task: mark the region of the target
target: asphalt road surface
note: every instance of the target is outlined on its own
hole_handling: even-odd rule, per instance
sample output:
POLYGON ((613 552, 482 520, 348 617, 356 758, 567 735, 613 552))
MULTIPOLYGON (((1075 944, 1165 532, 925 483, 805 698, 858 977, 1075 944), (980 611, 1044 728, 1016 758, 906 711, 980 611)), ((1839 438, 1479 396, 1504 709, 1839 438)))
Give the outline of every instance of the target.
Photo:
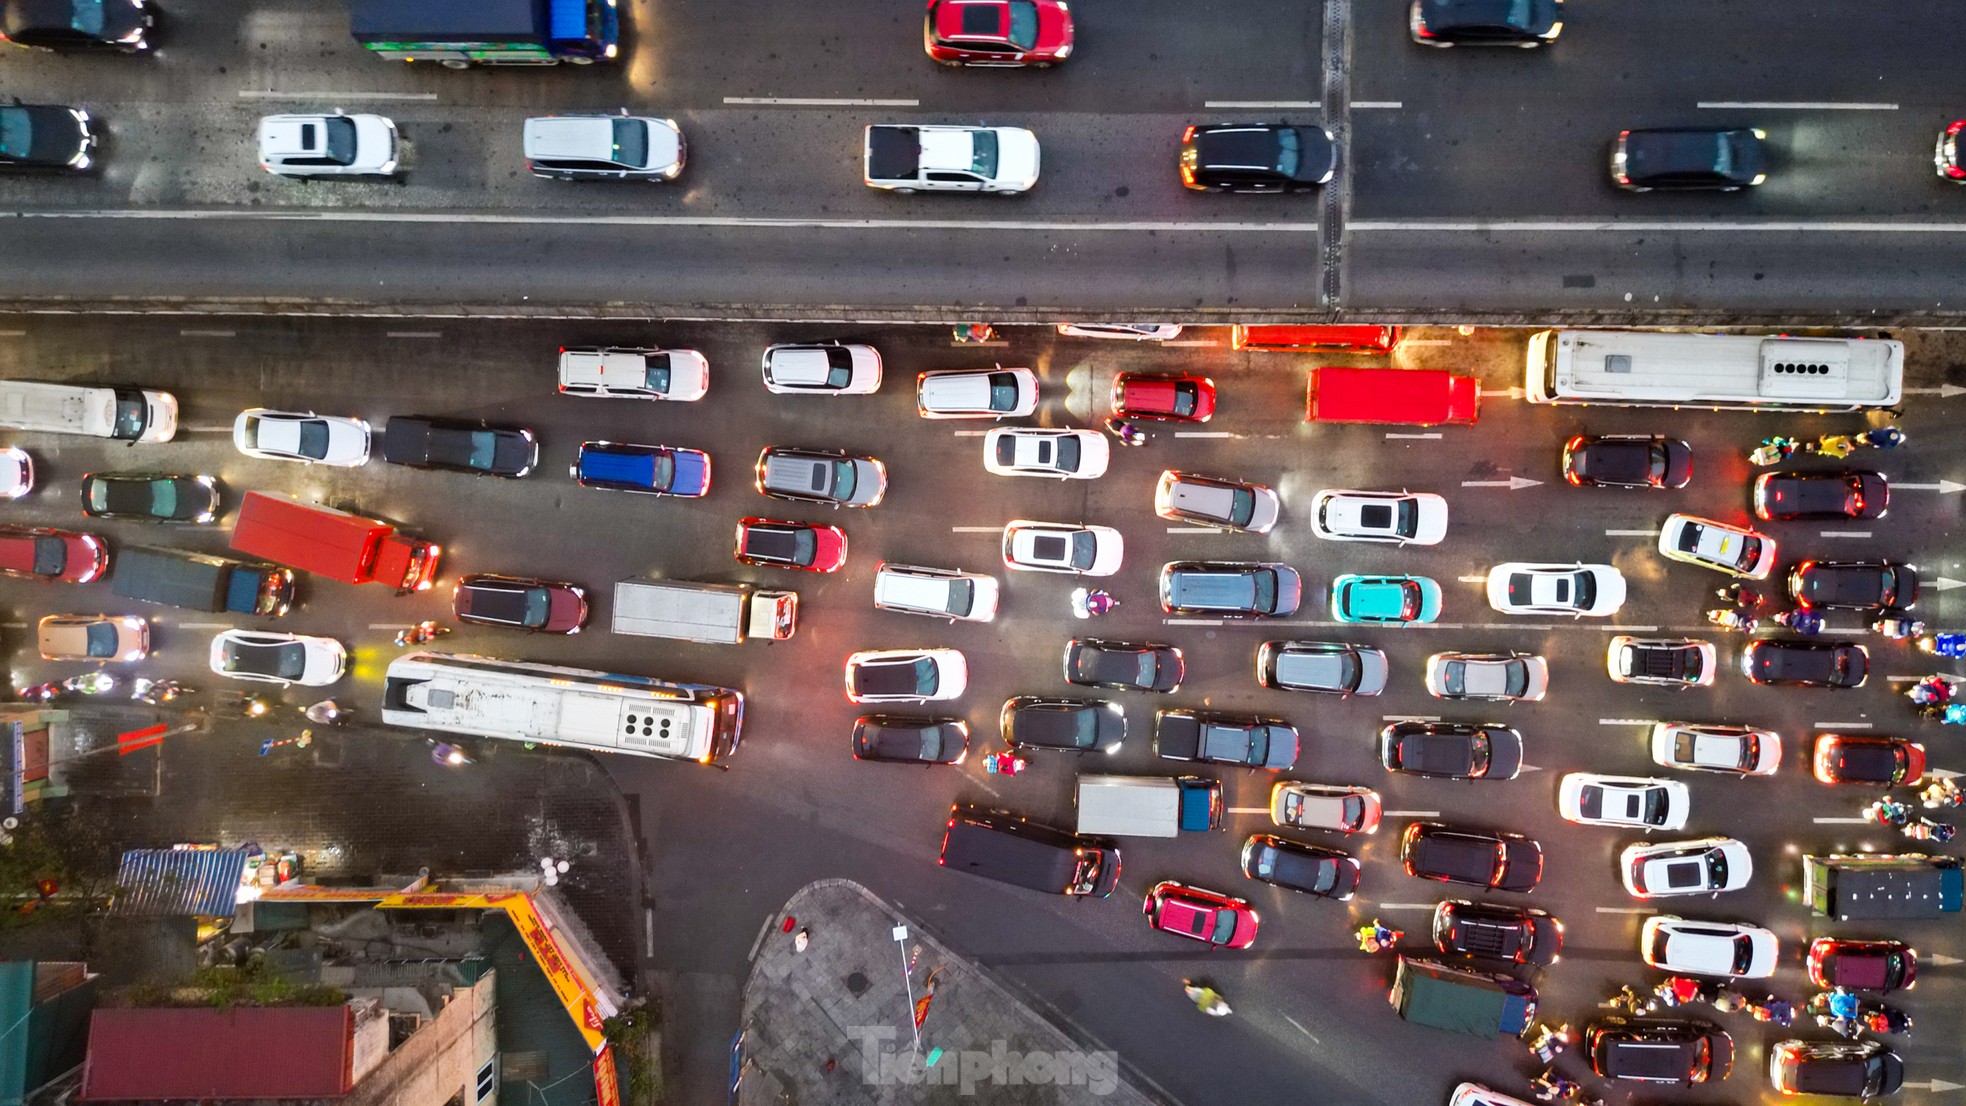
POLYGON ((1407 40, 1403 5, 1143 1, 1078 5, 1079 51, 1054 71, 945 71, 921 53, 918 3, 854 0, 786 12, 781 5, 683 0, 627 2, 624 61, 612 66, 458 72, 373 59, 348 38, 342 6, 293 0, 168 5, 155 57, 65 58, 12 50, 2 60, 11 96, 86 106, 109 128, 100 174, 81 180, 0 180, 0 210, 12 213, 0 299, 16 302, 154 301, 495 309, 716 317, 947 319, 964 311, 1041 321, 1090 313, 1196 321, 1341 313, 1399 318, 1838 319, 1852 323, 1958 315, 1966 191, 1937 179, 1929 161, 1936 134, 1958 115, 1955 11, 1941 0, 1856 8, 1846 3, 1575 5, 1562 38, 1548 50, 1427 50, 1407 40), (859 183, 860 129, 881 120, 1027 125, 1044 143, 1043 181, 1026 197, 890 196, 859 183), (1341 139, 1341 173, 1325 197, 1197 197, 1178 186, 1174 153, 1184 124, 1252 119, 1323 122, 1341 139), (570 185, 531 178, 517 148, 525 116, 623 108, 676 117, 689 139, 690 167, 676 185, 570 185), (1621 128, 1748 124, 1768 130, 1774 159, 1769 183, 1747 195, 1627 195, 1608 185, 1605 150, 1621 128), (267 176, 254 163, 253 121, 264 112, 338 109, 390 114, 410 147, 399 182, 306 184, 267 176))
MULTIPOLYGON (((42 488, 3 509, 9 520, 92 529, 125 541, 222 551, 225 528, 86 524, 72 498, 80 474, 103 468, 215 472, 228 494, 261 487, 348 504, 396 520, 445 545, 443 575, 496 570, 585 583, 599 601, 588 633, 557 639, 460 626, 442 647, 725 684, 748 692, 745 738, 728 771, 614 756, 606 767, 638 802, 653 853, 651 922, 681 1100, 716 1102, 748 949, 771 912, 811 879, 847 876, 893 901, 1079 1033, 1117 1051, 1130 1074, 1178 1103, 1313 1101, 1358 1106, 1424 1106, 1467 1077, 1519 1091, 1532 1069, 1523 1049, 1400 1024, 1384 1002, 1390 963, 1356 952, 1350 929, 1375 915, 1422 938, 1436 899, 1479 896, 1404 877, 1395 858, 1399 829, 1414 817, 1525 832, 1546 846, 1547 875, 1531 896, 1489 896, 1549 908, 1568 926, 1564 960, 1540 979, 1546 1018, 1581 1025, 1615 984, 1656 979, 1637 959, 1636 935, 1649 910, 1619 889, 1613 857, 1634 835, 1559 821, 1555 781, 1573 769, 1651 775, 1642 723, 1653 718, 1755 723, 1783 734, 1786 764, 1773 779, 1678 775, 1694 794, 1689 836, 1734 834, 1753 846, 1758 871, 1746 891, 1658 904, 1665 912, 1770 925, 1783 940, 1776 993, 1803 998, 1802 953, 1809 935, 1894 936, 1917 944, 1926 966, 1906 1005, 1920 1029, 1903 1047, 1913 1084, 1965 1084, 1957 922, 1835 926, 1807 916, 1797 891, 1801 853, 1897 847, 1893 834, 1850 822, 1872 794, 1809 779, 1804 751, 1815 732, 1903 733, 1926 742, 1937 770, 1961 770, 1956 735, 1916 719, 1897 689, 1934 662, 1869 634, 1874 676, 1862 691, 1793 691, 1751 686, 1729 666, 1713 687, 1679 693, 1611 684, 1602 657, 1614 631, 1694 636, 1738 647, 1700 618, 1722 576, 1659 558, 1650 535, 1670 510, 1746 521, 1747 449, 1767 434, 1855 430, 1863 418, 1531 407, 1508 393, 1520 380, 1523 332, 1415 330, 1391 361, 1476 371, 1487 393, 1477 427, 1430 430, 1302 423, 1303 357, 1230 352, 1219 329, 1191 329, 1174 348, 1061 338, 1042 328, 1012 329, 1001 347, 953 347, 946 329, 435 322, 0 318, 0 355, 23 376, 165 385, 185 404, 179 440, 156 447, 12 434, 40 463, 42 488), (997 750, 997 708, 1014 693, 1065 693, 1058 656, 1073 634, 1174 643, 1187 653, 1188 682, 1172 696, 1120 694, 1132 730, 1123 750, 1097 764, 1044 757, 1017 778, 986 775, 978 755, 960 768, 917 769, 851 761, 840 666, 853 649, 951 645, 967 654, 972 687, 953 708, 972 722, 978 754, 997 750), (1121 890, 1108 901, 1069 902, 939 870, 936 846, 951 801, 987 802, 1070 826, 1074 770, 1161 774, 1198 768, 1225 781, 1230 814, 1224 832, 1172 841, 1127 840, 1121 890), (1353 847, 1366 867, 1358 899, 1343 906, 1244 881, 1234 867, 1243 836, 1272 828, 1263 813, 1273 775, 1156 761, 1149 744, 1153 709, 1202 706, 1280 714, 1304 730, 1303 756, 1284 778, 1369 784, 1386 796, 1387 828, 1353 847), (1038 425, 1087 426, 1115 370, 1190 368, 1211 372, 1222 393, 1213 422, 1117 453, 1104 479, 1065 483, 988 476, 977 457, 984 423, 920 421, 911 410, 914 371, 1001 363, 1033 365, 1044 380, 1038 425), (255 404, 347 415, 458 414, 532 425, 545 443, 541 469, 522 481, 478 480, 381 464, 334 471, 241 457, 225 436, 237 411, 255 404), (615 637, 606 630, 610 582, 645 575, 790 586, 800 592, 802 624, 791 642, 723 647, 615 637), (1459 783, 1389 775, 1375 761, 1373 733, 1399 714, 1508 722, 1524 732, 1530 769, 1512 783, 1459 783), (559 344, 633 341, 702 348, 713 363, 710 396, 690 406, 554 397, 552 359, 559 344), (1305 574, 1304 609, 1277 622, 1217 625, 1163 618, 1152 595, 1158 566, 1180 557, 1284 560, 1305 574), (1000 569, 997 529, 1014 517, 1116 525, 1127 540, 1114 613, 1088 624, 1067 615, 1072 578, 1000 569), (1605 561, 1626 574, 1631 600, 1604 621, 1508 617, 1486 608, 1478 577, 1503 560, 1605 561), (748 485, 752 459, 767 444, 839 447, 882 457, 892 477, 888 500, 872 510, 839 512, 763 499, 748 485), (1650 494, 1571 489, 1556 477, 1558 446, 1577 431, 1674 432, 1694 444, 1695 480, 1684 492, 1650 494), (1315 539, 1304 510, 1322 487, 1408 488, 1445 494, 1452 522, 1440 546, 1401 550, 1315 539), (564 473, 581 440, 601 438, 700 447, 714 455, 715 490, 700 501, 650 499, 575 487, 564 473), (1394 666, 1385 696, 1343 701, 1259 689, 1252 673, 1258 643, 1284 637, 1350 639, 1384 647, 1394 666), (754 367, 767 342, 823 336, 872 341, 886 353, 887 380, 877 396, 831 399, 767 395, 754 367), (1163 467, 1252 479, 1280 489, 1285 518, 1267 537, 1200 532, 1153 516, 1150 490, 1163 467), (995 572, 1005 581, 1002 617, 986 626, 873 610, 870 581, 882 559, 995 572), (1550 658, 1551 692, 1543 703, 1485 707, 1429 699, 1420 680, 1425 656, 1439 650, 1533 650, 1550 658), (1214 953, 1143 926, 1140 893, 1165 877, 1248 896, 1264 914, 1253 950, 1214 953), (1330 578, 1348 570, 1427 573, 1447 591, 1441 623, 1398 631, 1333 625, 1324 607, 1330 578), (849 565, 830 577, 732 563, 731 524, 752 513, 840 523, 853 542, 849 565), (1232 1018, 1200 1018, 1176 986, 1194 974, 1212 978, 1237 1008, 1232 1018)), ((1957 532, 1966 457, 1951 433, 1966 386, 1958 339, 1908 334, 1908 447, 1863 457, 1897 484, 1888 518, 1859 525, 1775 524, 1785 565, 1798 557, 1890 556, 1917 564, 1927 584, 1917 611, 1937 628, 1965 629, 1957 532)), ((337 699, 374 712, 394 631, 423 618, 447 619, 447 585, 413 599, 309 578, 293 615, 261 626, 338 636, 354 659, 337 699)), ((36 660, 27 628, 44 613, 129 609, 103 585, 63 586, 2 581, 14 680, 26 684, 82 670, 36 660)), ((222 617, 147 605, 159 652, 139 670, 214 690, 203 656, 222 617)), ((1739 1016, 1727 1021, 1742 1050, 1732 1079, 1682 1100, 1708 1105, 1766 1102, 1765 1046, 1774 1036, 1739 1016)))

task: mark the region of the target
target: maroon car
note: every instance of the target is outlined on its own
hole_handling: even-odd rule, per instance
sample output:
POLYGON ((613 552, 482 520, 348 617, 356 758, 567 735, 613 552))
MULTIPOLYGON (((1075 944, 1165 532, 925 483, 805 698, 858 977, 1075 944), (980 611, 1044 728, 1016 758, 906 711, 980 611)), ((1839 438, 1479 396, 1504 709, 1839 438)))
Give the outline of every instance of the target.
POLYGON ((0 526, 0 574, 24 578, 85 584, 100 577, 108 566, 109 553, 106 541, 98 535, 54 529, 0 526))
POLYGON ((1111 410, 1116 417, 1202 423, 1210 419, 1215 410, 1216 388, 1211 378, 1189 374, 1155 374, 1124 372, 1116 377, 1111 390, 1111 410))
POLYGON ((1857 940, 1825 937, 1815 939, 1809 946, 1806 961, 1808 976, 1812 984, 1823 989, 1837 988, 1886 992, 1911 988, 1916 981, 1917 959, 1915 950, 1902 942, 1891 940, 1857 940))
POLYGON ((454 616, 461 622, 513 627, 535 632, 570 634, 579 632, 589 615, 585 590, 569 583, 491 574, 472 574, 459 578, 453 597, 454 616))

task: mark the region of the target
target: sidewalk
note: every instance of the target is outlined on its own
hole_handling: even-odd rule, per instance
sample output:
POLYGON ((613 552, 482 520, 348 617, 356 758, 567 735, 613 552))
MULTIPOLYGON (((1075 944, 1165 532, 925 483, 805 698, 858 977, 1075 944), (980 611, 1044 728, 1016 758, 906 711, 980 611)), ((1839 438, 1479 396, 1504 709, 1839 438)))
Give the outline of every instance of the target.
POLYGON ((744 990, 744 1061, 738 1103, 747 1106, 879 1104, 883 1106, 978 1103, 994 1106, 1060 1106, 1089 1103, 1149 1106, 1155 1101, 1121 1081, 1116 1053, 1080 1045, 1015 996, 855 882, 826 879, 802 888, 761 936, 744 990), (921 1054, 915 1052, 909 994, 918 1001, 931 974, 936 986, 921 1029, 921 1054), (809 945, 802 954, 780 924, 787 917, 809 932, 809 945), (894 926, 907 925, 906 942, 896 943, 894 926), (904 977, 904 963, 912 958, 913 970, 904 977), (922 1061, 941 1050, 931 1067, 922 1061))

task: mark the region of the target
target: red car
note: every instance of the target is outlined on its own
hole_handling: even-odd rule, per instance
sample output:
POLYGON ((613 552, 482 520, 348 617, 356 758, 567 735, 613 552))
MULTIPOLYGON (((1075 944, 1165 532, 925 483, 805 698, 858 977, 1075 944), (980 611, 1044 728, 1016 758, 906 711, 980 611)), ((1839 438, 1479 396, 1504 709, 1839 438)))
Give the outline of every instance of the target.
POLYGON ((1247 901, 1172 881, 1164 881, 1149 889, 1142 908, 1152 928, 1207 943, 1214 947, 1247 948, 1254 942, 1259 923, 1259 917, 1247 901))
POLYGON ((924 46, 932 60, 948 65, 1045 68, 1069 58, 1073 48, 1073 22, 1065 0, 929 0, 924 26, 924 46))
POLYGON ((826 573, 835 572, 845 564, 848 550, 846 535, 838 527, 800 522, 749 517, 740 520, 736 530, 735 558, 742 564, 774 566, 826 573))
POLYGON ((8 526, 0 528, 0 574, 24 578, 85 584, 100 577, 108 566, 109 554, 106 541, 98 535, 62 530, 8 526))
POLYGON ((1911 988, 1915 984, 1917 957, 1913 948, 1899 941, 1868 941, 1832 938, 1817 938, 1809 947, 1806 960, 1808 976, 1814 986, 1825 989, 1840 987, 1848 989, 1884 992, 1911 988))
POLYGON ((1210 378, 1186 374, 1171 375, 1134 373, 1126 372, 1116 376, 1111 393, 1111 410, 1116 417, 1203 423, 1210 419, 1215 409, 1216 389, 1210 378))
POLYGON ((1914 782, 1926 772, 1926 754, 1922 745, 1893 736, 1860 736, 1825 733, 1817 736, 1813 760, 1815 777, 1822 783, 1882 787, 1891 787, 1914 782))
POLYGON ((569 583, 491 574, 470 574, 459 578, 453 594, 453 613, 461 622, 514 627, 530 631, 563 634, 578 633, 588 617, 588 605, 584 589, 569 583))

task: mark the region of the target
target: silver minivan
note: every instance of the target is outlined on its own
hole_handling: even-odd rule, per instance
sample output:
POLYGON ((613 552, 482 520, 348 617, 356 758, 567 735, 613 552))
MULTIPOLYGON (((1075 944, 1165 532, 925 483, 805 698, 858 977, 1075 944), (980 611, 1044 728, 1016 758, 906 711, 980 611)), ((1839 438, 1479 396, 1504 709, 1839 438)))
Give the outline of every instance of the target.
POLYGON ((171 441, 178 426, 178 401, 171 394, 160 391, 102 386, 86 386, 0 379, 0 427, 29 431, 76 434, 127 441, 158 442, 171 441))
POLYGON ((999 582, 994 577, 957 570, 900 565, 882 562, 876 570, 874 603, 880 609, 958 620, 988 622, 996 617, 999 598, 999 582))
POLYGON ((1280 500, 1275 491, 1267 486, 1239 481, 1212 478, 1168 470, 1162 473, 1155 494, 1155 511, 1161 518, 1252 533, 1266 533, 1274 527, 1280 514, 1280 500))

